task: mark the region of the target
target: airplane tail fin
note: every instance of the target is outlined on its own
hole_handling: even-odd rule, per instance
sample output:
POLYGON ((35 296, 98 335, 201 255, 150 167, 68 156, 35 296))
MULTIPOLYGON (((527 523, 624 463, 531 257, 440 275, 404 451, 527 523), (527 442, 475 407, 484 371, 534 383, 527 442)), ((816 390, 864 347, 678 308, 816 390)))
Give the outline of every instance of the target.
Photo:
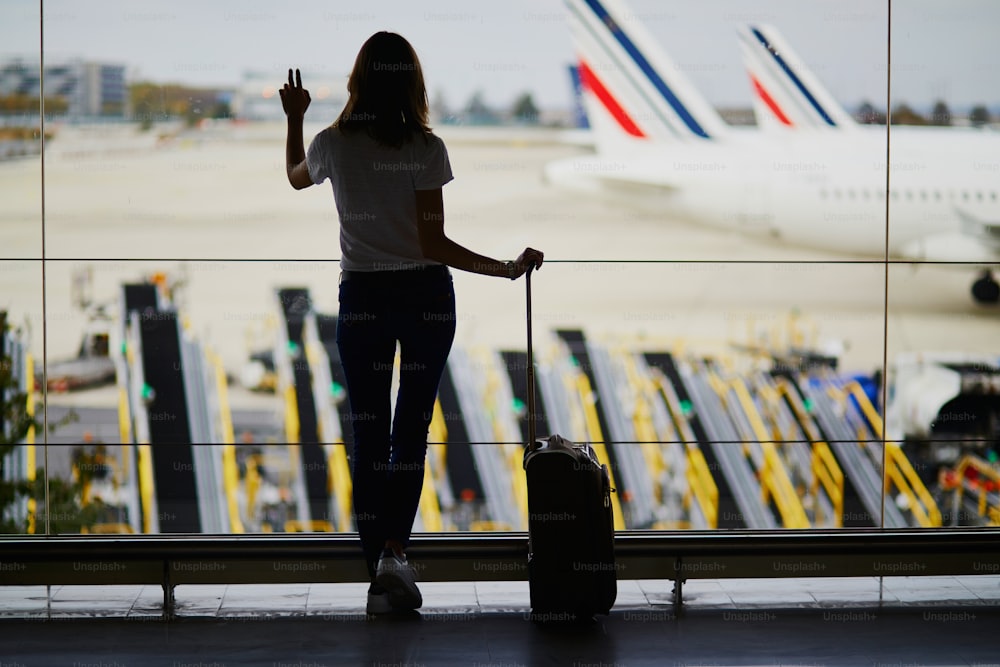
POLYGON ((578 58, 579 73, 584 90, 584 101, 599 150, 605 152, 643 141, 666 141, 673 142, 710 140, 725 134, 727 127, 725 123, 621 0, 565 0, 569 13, 569 22, 578 58))
POLYGON ((832 131, 854 129, 857 124, 847 111, 839 104, 772 25, 759 25, 739 28, 740 46, 754 92, 754 110, 758 125, 765 130, 778 128, 832 131))
POLYGON ((574 127, 582 129, 589 129, 590 125, 585 106, 583 84, 581 80, 580 71, 578 65, 570 65, 568 69, 570 75, 574 101, 573 110, 574 127))

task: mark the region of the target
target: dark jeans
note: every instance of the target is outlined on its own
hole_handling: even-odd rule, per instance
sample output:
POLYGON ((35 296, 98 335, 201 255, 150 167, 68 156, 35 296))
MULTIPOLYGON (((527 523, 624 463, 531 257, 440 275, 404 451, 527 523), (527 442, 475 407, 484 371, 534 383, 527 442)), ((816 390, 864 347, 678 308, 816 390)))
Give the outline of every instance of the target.
POLYGON ((370 576, 374 579, 374 570, 387 538, 407 545, 419 503, 423 481, 428 432, 440 380, 456 333, 455 298, 451 275, 445 266, 436 266, 424 269, 367 273, 345 272, 340 285, 337 342, 346 378, 354 438, 353 461, 353 498, 355 519, 370 576), (390 399, 397 340, 400 347, 399 387, 393 415, 390 399))

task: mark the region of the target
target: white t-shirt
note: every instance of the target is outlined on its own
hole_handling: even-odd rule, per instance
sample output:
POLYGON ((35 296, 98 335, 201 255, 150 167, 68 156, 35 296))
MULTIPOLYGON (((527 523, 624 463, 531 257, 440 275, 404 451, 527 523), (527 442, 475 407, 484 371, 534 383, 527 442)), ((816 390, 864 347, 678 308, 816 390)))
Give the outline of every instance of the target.
POLYGON ((398 149, 380 145, 363 130, 345 134, 332 126, 319 133, 310 144, 306 156, 307 168, 314 185, 330 179, 340 220, 341 270, 372 271, 396 270, 438 263, 425 259, 421 251, 418 236, 414 191, 440 188, 453 178, 446 147, 440 138, 432 134, 415 138, 398 149))

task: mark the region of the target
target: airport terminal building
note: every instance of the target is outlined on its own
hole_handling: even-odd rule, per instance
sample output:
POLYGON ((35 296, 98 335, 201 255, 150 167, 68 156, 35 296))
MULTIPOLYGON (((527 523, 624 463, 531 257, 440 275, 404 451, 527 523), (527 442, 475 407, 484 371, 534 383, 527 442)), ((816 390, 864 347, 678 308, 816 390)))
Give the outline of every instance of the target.
MULTIPOLYGON (((75 59, 62 62, 46 62, 44 70, 46 98, 53 98, 66 101, 64 114, 72 118, 125 117, 128 113, 128 92, 126 78, 126 66, 122 64, 75 59)), ((0 63, 0 96, 18 95, 38 99, 41 91, 41 68, 37 60, 23 59, 12 59, 0 63)))

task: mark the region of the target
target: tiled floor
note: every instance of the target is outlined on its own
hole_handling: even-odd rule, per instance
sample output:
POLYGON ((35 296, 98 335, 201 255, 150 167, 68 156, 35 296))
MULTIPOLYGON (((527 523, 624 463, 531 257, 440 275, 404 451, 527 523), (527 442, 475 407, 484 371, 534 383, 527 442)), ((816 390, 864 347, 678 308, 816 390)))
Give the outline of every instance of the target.
POLYGON ((764 579, 754 580, 691 580, 684 585, 684 613, 674 615, 670 581, 620 581, 617 604, 610 615, 585 628, 545 628, 529 622, 527 582, 422 583, 425 604, 419 613, 375 620, 364 615, 365 584, 180 586, 176 589, 177 619, 162 621, 162 590, 153 586, 0 587, 0 667, 39 665, 186 665, 255 665, 311 667, 322 665, 474 665, 478 667, 507 667, 542 664, 583 666, 824 664, 829 665, 999 665, 1000 659, 995 638, 1000 625, 1000 575, 969 577, 764 579))

